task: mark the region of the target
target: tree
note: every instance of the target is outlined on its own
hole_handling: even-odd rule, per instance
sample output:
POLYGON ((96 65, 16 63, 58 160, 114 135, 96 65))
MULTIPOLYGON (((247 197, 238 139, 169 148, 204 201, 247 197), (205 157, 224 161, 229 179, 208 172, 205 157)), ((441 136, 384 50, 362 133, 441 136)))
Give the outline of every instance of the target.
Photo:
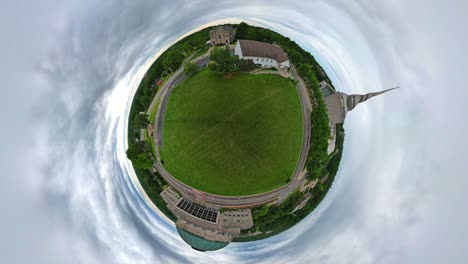
POLYGON ((167 53, 162 62, 166 71, 171 72, 178 68, 181 64, 184 59, 183 51, 178 48, 171 48, 167 53))
POLYGON ((246 39, 246 38, 248 34, 249 25, 244 22, 241 22, 236 28, 236 33, 235 37, 238 39, 246 39))
POLYGON ((184 74, 188 76, 192 76, 196 74, 199 70, 199 65, 197 63, 189 61, 189 62, 184 63, 184 74))
POLYGON ((311 75, 312 73, 311 66, 308 64, 300 64, 297 68, 298 73, 302 76, 307 76, 307 77, 311 75))
POLYGON ((289 49, 287 53, 291 61, 296 64, 301 64, 303 60, 303 58, 301 54, 296 51, 292 49, 289 49))
POLYGON ((239 60, 237 56, 232 56, 229 47, 226 46, 225 48, 216 48, 211 51, 211 58, 212 64, 211 62, 208 66, 213 70, 221 73, 234 72, 239 70, 239 60))
POLYGON ((148 153, 148 149, 145 143, 143 142, 135 142, 131 144, 130 143, 129 148, 126 152, 128 159, 132 161, 133 165, 138 168, 145 169, 149 169, 153 166, 153 162, 150 157, 148 153))
POLYGON ((136 114, 134 117, 133 122, 134 120, 134 127, 139 128, 146 128, 149 123, 148 116, 147 114, 136 114))
POLYGON ((139 153, 135 150, 132 150, 132 148, 129 148, 126 153, 127 153, 128 160, 129 159, 130 159, 135 167, 143 169, 149 169, 153 166, 153 162, 149 156, 146 152, 139 153))
POLYGON ((149 96, 151 97, 153 93, 152 86, 154 84, 149 84, 145 87, 144 87, 143 91, 144 95, 149 96))
POLYGON ((146 108, 146 106, 147 108, 149 104, 151 99, 149 96, 145 95, 141 96, 140 95, 139 101, 142 107, 146 108))
POLYGON ((242 71, 250 71, 260 67, 256 64, 251 60, 246 60, 242 59, 240 60, 239 61, 239 70, 242 71))

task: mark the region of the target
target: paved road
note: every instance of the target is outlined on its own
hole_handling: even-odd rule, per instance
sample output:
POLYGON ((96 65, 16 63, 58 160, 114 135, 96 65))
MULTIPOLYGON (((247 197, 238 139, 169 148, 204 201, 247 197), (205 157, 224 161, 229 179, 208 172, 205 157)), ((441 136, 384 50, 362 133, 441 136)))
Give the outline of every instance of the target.
MULTIPOLYGON (((158 146, 162 146, 162 133, 163 129, 162 129, 164 113, 166 108, 168 96, 174 87, 181 82, 186 78, 185 74, 183 72, 184 67, 182 65, 178 70, 174 72, 172 76, 168 79, 158 91, 154 97, 147 111, 148 115, 154 107, 159 98, 161 98, 158 107, 156 114, 153 130, 155 132, 154 141, 156 148, 157 159, 157 163, 160 163, 160 159, 159 150, 158 146)), ((193 60, 195 62, 201 67, 205 67, 210 60, 209 51, 207 53, 193 60)), ((187 59, 191 59, 190 57, 187 59)))
POLYGON ((161 109, 158 111, 160 111, 159 115, 155 118, 155 122, 159 123, 154 125, 161 128, 157 130, 157 134, 158 142, 161 147, 163 147, 163 129, 162 129, 165 113, 165 112, 167 108, 168 99, 174 87, 185 79, 187 77, 183 74, 179 74, 173 81, 167 89, 165 89, 165 92, 161 94, 162 98, 162 102, 160 102, 161 109))
POLYGON ((298 91, 300 95, 301 100, 301 104, 303 116, 303 122, 304 126, 303 141, 301 155, 292 180, 279 196, 278 203, 280 203, 286 199, 289 193, 306 181, 305 177, 306 173, 305 164, 307 160, 308 153, 310 146, 310 136, 312 132, 311 127, 310 115, 312 108, 309 97, 308 91, 303 81, 297 73, 295 67, 291 64, 290 70, 292 75, 294 79, 298 81, 297 86, 298 91))
MULTIPOLYGON (((157 98, 159 98, 162 92, 170 86, 175 86, 174 81, 182 75, 183 75, 183 66, 181 66, 177 71, 173 73, 173 74, 164 84, 157 92, 148 108, 147 113, 149 114, 154 107, 157 101, 157 98)), ((195 59, 196 62, 202 67, 206 66, 206 65, 209 61, 209 53, 207 53, 195 59)), ((185 60, 192 58, 190 57, 185 60)))
MULTIPOLYGON (((159 148, 156 147, 157 159, 155 167, 161 175, 167 182, 181 193, 186 198, 204 201, 218 207, 227 208, 235 208, 250 207, 275 201, 280 204, 295 189, 306 181, 304 168, 309 148, 311 127, 310 122, 310 117, 311 105, 309 101, 309 97, 304 83, 297 73, 292 65, 291 70, 292 75, 298 82, 297 88, 300 95, 303 118, 304 129, 302 151, 292 179, 290 183, 286 185, 269 192, 253 195, 232 197, 234 196, 224 196, 205 193, 194 189, 171 176, 160 163, 159 148)), ((154 138, 156 146, 162 145, 162 127, 167 100, 173 88, 179 83, 185 79, 183 72, 183 67, 180 67, 158 92, 154 98, 152 104, 153 108, 158 96, 162 100, 158 107, 154 124, 154 130, 157 131, 154 138)), ((209 55, 204 55, 193 60, 203 67, 209 62, 209 55)), ((148 113, 152 109, 150 105, 148 113)))

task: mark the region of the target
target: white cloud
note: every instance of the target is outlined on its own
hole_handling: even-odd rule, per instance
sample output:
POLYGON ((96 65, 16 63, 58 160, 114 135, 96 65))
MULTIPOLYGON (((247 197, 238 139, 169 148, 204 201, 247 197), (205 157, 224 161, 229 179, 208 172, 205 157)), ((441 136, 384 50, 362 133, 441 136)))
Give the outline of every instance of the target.
POLYGON ((3 174, 0 190, 6 199, 2 205, 0 253, 3 262, 22 263, 33 260, 37 263, 103 263, 206 262, 297 263, 462 263, 467 261, 468 214, 465 205, 468 180, 465 176, 468 144, 464 137, 468 130, 464 104, 467 94, 464 75, 467 68, 467 37, 463 26, 467 21, 464 12, 468 7, 463 0, 440 4, 417 1, 332 1, 247 1, 155 1, 98 3, 90 1, 67 5, 48 2, 39 6, 8 6, 0 11, 9 31, 2 36, 7 64, 1 66, 6 83, 2 99, 7 98, 0 115, 6 121, 1 138, 5 140, 1 154, 3 174), (254 243, 232 244, 222 251, 203 253, 194 251, 179 238, 173 226, 167 222, 146 203, 131 180, 132 171, 125 158, 125 116, 136 85, 156 53, 184 34, 207 23, 235 18, 246 19, 252 23, 272 28, 288 36, 313 53, 329 74, 338 88, 348 92, 367 92, 400 85, 401 89, 374 99, 350 112, 347 121, 345 151, 340 172, 330 193, 316 211, 292 229, 276 237, 254 243))

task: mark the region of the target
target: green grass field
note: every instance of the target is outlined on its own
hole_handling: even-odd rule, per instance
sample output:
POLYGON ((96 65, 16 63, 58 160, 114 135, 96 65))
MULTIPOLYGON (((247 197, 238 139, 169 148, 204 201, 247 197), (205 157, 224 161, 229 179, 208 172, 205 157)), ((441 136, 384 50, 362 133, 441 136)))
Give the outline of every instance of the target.
POLYGON ((210 193, 230 196, 247 195, 265 192, 283 186, 292 175, 297 164, 301 151, 303 127, 300 100, 296 87, 291 81, 276 75, 255 75, 237 72, 231 79, 226 79, 206 69, 187 79, 174 88, 169 98, 163 126, 163 150, 161 154, 166 170, 179 180, 197 189, 210 193))

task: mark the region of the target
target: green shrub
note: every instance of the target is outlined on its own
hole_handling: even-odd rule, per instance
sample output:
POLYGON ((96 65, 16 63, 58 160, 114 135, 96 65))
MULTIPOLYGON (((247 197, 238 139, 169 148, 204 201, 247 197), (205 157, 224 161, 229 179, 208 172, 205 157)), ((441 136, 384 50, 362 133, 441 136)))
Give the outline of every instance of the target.
POLYGON ((196 74, 199 70, 200 69, 198 64, 194 62, 189 61, 189 62, 184 63, 184 74, 188 76, 192 76, 196 74))

